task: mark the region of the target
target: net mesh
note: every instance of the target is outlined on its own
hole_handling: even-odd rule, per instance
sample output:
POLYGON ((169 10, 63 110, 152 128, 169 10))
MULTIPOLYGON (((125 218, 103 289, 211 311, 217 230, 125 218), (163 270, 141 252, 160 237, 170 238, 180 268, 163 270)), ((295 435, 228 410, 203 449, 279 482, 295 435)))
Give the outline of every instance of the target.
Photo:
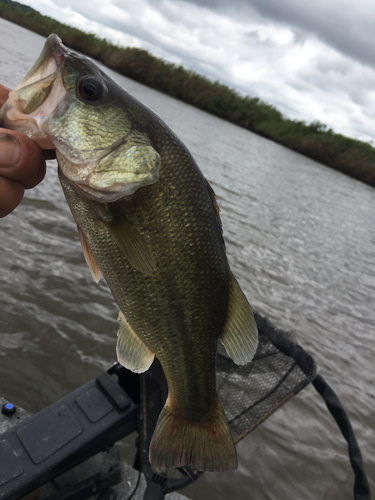
POLYGON ((277 329, 265 318, 256 313, 256 318, 259 334, 259 346, 252 362, 244 366, 237 366, 227 355, 223 347, 219 344, 217 359, 217 385, 219 397, 225 411, 234 441, 237 442, 276 410, 291 397, 296 394, 312 381, 317 371, 315 362, 296 342, 293 336, 282 332, 277 329))

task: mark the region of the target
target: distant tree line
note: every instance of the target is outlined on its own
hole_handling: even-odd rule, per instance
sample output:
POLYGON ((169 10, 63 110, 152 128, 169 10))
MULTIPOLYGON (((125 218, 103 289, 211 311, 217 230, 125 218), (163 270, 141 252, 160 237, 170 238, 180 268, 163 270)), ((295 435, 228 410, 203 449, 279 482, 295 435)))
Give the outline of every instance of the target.
POLYGON ((213 82, 205 77, 183 67, 158 59, 145 50, 136 48, 122 48, 96 36, 68 26, 12 0, 0 0, 0 16, 41 35, 46 36, 55 32, 67 46, 102 62, 119 73, 231 122, 283 145, 324 164, 369 184, 375 187, 375 150, 370 144, 349 138, 334 132, 318 121, 307 124, 303 121, 297 121, 284 118, 279 110, 255 97, 243 96, 236 91, 218 82, 213 82))
POLYGON ((39 12, 29 6, 22 4, 16 1, 10 0, 0 0, 2 2, 7 5, 11 7, 20 9, 26 12, 32 12, 37 13, 39 12))

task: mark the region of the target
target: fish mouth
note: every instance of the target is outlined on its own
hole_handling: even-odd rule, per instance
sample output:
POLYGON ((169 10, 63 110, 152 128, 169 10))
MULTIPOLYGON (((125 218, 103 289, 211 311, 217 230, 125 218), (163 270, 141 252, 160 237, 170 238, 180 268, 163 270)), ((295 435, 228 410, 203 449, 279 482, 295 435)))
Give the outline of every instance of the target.
POLYGON ((48 38, 38 59, 21 82, 9 95, 8 99, 1 109, 0 119, 3 126, 11 128, 27 135, 40 145, 41 149, 55 149, 53 141, 44 131, 44 125, 60 102, 67 96, 67 91, 64 86, 62 76, 66 58, 71 53, 63 45, 61 39, 53 33, 48 38))
POLYGON ((62 68, 65 60, 65 56, 69 54, 69 52, 64 46, 61 39, 55 34, 51 34, 47 39, 40 55, 35 63, 15 90, 18 90, 50 77, 62 68))
POLYGON ((9 98, 12 104, 16 110, 24 115, 30 115, 40 107, 46 100, 50 94, 56 80, 61 76, 66 56, 70 53, 63 45, 61 40, 57 35, 53 34, 48 37, 41 53, 36 62, 18 86, 10 93, 9 98))

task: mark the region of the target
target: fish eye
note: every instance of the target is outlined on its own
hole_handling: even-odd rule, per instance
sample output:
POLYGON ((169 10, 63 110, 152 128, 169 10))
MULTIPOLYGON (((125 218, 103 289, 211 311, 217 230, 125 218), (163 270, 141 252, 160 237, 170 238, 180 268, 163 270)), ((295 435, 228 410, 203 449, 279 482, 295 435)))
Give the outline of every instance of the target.
POLYGON ((105 90, 104 84, 99 80, 92 77, 83 77, 78 83, 78 89, 79 97, 85 100, 92 101, 96 101, 103 97, 105 90))

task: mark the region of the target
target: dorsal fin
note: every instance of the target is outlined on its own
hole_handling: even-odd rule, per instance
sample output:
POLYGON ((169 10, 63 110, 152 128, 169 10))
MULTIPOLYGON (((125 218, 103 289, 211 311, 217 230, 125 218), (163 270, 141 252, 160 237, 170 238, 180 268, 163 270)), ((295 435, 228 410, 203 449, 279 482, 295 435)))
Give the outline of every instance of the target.
POLYGON ((154 353, 141 341, 125 318, 122 312, 119 313, 120 327, 118 333, 118 337, 116 349, 118 361, 123 366, 136 373, 143 373, 149 368, 153 361, 154 357, 154 353))
POLYGON ((217 202, 217 198, 215 193, 213 189, 207 180, 206 181, 208 192, 210 197, 216 214, 221 224, 220 211, 221 213, 221 211, 217 202))
POLYGON ((221 336, 219 337, 228 354, 235 363, 239 365, 244 365, 251 361, 256 351, 258 344, 258 332, 256 323, 250 306, 245 296, 236 280, 231 272, 229 274, 229 298, 227 319, 221 336))
POLYGON ((92 252, 82 231, 78 225, 77 227, 79 236, 83 252, 84 257, 93 278, 96 283, 98 283, 101 277, 101 272, 94 256, 92 252))
POLYGON ((155 268, 155 263, 152 255, 145 243, 142 237, 127 218, 120 212, 116 212, 112 221, 104 220, 102 221, 107 227, 111 235, 116 242, 118 246, 133 267, 145 275, 151 275, 155 268))

